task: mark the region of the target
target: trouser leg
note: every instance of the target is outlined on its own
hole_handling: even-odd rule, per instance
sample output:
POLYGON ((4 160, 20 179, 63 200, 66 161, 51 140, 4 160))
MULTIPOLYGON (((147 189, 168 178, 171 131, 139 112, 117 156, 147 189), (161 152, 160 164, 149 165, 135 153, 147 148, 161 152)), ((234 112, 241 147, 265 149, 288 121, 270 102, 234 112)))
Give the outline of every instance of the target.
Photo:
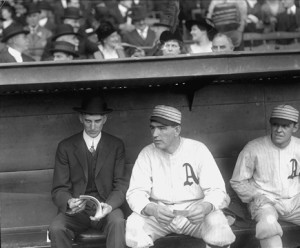
POLYGON ((52 222, 49 228, 49 236, 51 240, 51 248, 71 248, 72 246, 73 240, 77 234, 78 234, 86 230, 87 230, 90 225, 90 220, 88 215, 84 212, 71 216, 60 213, 59 213, 52 222))
POLYGON ((114 209, 106 218, 106 223, 104 228, 104 232, 106 236, 106 247, 109 248, 124 248, 126 247, 125 240, 125 224, 124 215, 121 209, 114 209))
MULTIPOLYGON (((265 204, 264 206, 258 207, 250 205, 251 214, 253 219, 255 219, 256 223, 256 237, 260 242, 262 248, 281 248, 282 246, 282 242, 281 237, 283 233, 282 229, 279 223, 278 222, 278 215, 277 211, 273 205, 269 204, 265 204)), ((251 203, 254 204, 256 203, 251 203)))
POLYGON ((172 232, 170 226, 166 226, 159 223, 157 221, 154 217, 144 216, 134 212, 127 218, 126 225, 126 233, 125 237, 127 246, 135 248, 148 247, 153 246, 153 242, 161 237, 163 237, 172 232))

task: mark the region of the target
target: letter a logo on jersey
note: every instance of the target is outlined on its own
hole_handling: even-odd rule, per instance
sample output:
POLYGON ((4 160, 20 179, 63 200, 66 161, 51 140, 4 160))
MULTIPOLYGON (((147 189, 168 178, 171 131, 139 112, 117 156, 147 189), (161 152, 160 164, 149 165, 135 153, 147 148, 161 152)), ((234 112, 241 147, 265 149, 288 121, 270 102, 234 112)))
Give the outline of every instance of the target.
POLYGON ((291 159, 290 162, 292 165, 292 172, 290 176, 288 176, 288 179, 292 179, 296 177, 300 176, 300 175, 297 175, 297 172, 298 164, 296 159, 291 159))
POLYGON ((191 165, 188 163, 186 163, 182 166, 186 168, 186 181, 184 182, 184 186, 188 185, 189 186, 190 186, 194 183, 192 182, 190 182, 189 179, 192 178, 193 180, 197 185, 199 184, 199 180, 196 176, 191 165))

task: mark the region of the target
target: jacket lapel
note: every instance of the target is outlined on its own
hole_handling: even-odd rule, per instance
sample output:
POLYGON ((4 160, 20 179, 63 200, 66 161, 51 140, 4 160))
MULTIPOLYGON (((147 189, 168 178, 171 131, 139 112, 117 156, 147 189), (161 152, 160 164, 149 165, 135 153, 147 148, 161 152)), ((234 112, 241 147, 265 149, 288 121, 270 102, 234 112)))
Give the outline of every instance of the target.
POLYGON ((86 145, 82 136, 82 132, 81 134, 81 138, 79 138, 75 144, 74 154, 75 156, 78 160, 80 165, 81 165, 84 172, 85 179, 87 182, 88 178, 88 168, 86 154, 86 145))
POLYGON ((102 132, 102 136, 98 145, 98 152, 96 168, 95 173, 95 179, 102 168, 109 153, 109 148, 108 150, 109 145, 106 139, 105 133, 102 132))

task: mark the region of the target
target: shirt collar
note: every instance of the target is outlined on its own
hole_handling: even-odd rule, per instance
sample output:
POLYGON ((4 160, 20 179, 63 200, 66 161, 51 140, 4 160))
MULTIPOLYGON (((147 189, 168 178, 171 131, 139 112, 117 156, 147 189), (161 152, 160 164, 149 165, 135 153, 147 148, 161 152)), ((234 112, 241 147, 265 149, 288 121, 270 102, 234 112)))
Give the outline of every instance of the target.
POLYGON ((8 47, 8 52, 15 58, 18 63, 24 62, 23 61, 22 56, 20 52, 15 49, 11 47, 8 47))
POLYGON ((295 15, 296 13, 296 5, 293 5, 290 9, 291 13, 295 15))
POLYGON ((148 30, 148 26, 146 26, 143 30, 137 29, 136 29, 140 36, 145 39, 147 38, 148 30))
POLYGON ((89 150, 93 145, 95 150, 97 149, 97 146, 101 138, 102 134, 102 132, 100 132, 98 136, 94 138, 90 137, 85 131, 83 133, 83 137, 86 144, 89 150))
POLYGON ((127 13, 128 10, 129 9, 124 6, 120 4, 119 3, 118 7, 123 17, 125 17, 127 13))
POLYGON ((46 18, 45 16, 44 18, 39 20, 39 25, 43 27, 45 26, 48 20, 47 16, 46 18))

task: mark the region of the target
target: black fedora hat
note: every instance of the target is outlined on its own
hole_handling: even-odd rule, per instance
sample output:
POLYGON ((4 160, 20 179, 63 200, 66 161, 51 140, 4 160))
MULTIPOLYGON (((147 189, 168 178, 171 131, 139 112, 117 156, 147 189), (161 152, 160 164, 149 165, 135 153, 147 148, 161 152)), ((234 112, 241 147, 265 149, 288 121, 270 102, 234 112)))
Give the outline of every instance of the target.
POLYGON ((72 34, 78 36, 80 36, 80 34, 74 32, 73 27, 69 24, 59 24, 57 28, 55 33, 52 38, 52 41, 56 40, 59 37, 63 35, 68 35, 72 34))
POLYGON ((44 10, 53 11, 53 9, 49 3, 45 1, 41 1, 39 2, 38 3, 38 7, 40 10, 44 10))
POLYGON ((79 56, 75 49, 75 46, 72 44, 68 42, 64 41, 56 41, 54 44, 54 48, 50 49, 51 53, 58 52, 62 52, 73 55, 74 57, 78 57, 79 56))
POLYGON ((190 32, 192 27, 192 26, 197 25, 199 27, 204 27, 208 32, 212 30, 213 28, 214 30, 214 25, 211 20, 204 18, 200 17, 195 20, 188 20, 185 25, 186 25, 186 27, 190 32))
POLYGON ((63 14, 62 19, 78 19, 82 18, 82 16, 80 12, 80 9, 76 7, 67 7, 64 11, 64 16, 63 14))
POLYGON ((181 41, 182 43, 182 38, 179 34, 178 32, 172 33, 171 31, 165 30, 167 31, 163 31, 160 36, 160 42, 163 44, 168 41, 173 40, 181 41))
POLYGON ((2 42, 5 42, 12 37, 19 34, 28 34, 29 32, 29 31, 24 29, 22 25, 15 23, 13 23, 8 26, 8 27, 3 30, 2 37, 2 42))
POLYGON ((106 21, 107 22, 102 22, 98 28, 97 27, 96 33, 98 37, 98 39, 99 41, 104 39, 111 35, 113 33, 117 31, 114 27, 110 22, 106 21))
POLYGON ((113 111, 112 109, 107 108, 107 105, 102 97, 98 96, 93 96, 89 97, 85 97, 82 102, 81 105, 81 107, 74 107, 73 110, 85 114, 98 115, 96 114, 102 115, 107 114, 113 111))
POLYGON ((28 16, 35 13, 40 13, 40 9, 39 9, 37 4, 31 3, 32 4, 28 4, 26 7, 27 11, 26 15, 28 16))
POLYGON ((136 7, 131 9, 131 13, 130 16, 132 20, 132 23, 137 22, 143 20, 145 20, 147 16, 147 14, 144 8, 138 7, 136 7))

